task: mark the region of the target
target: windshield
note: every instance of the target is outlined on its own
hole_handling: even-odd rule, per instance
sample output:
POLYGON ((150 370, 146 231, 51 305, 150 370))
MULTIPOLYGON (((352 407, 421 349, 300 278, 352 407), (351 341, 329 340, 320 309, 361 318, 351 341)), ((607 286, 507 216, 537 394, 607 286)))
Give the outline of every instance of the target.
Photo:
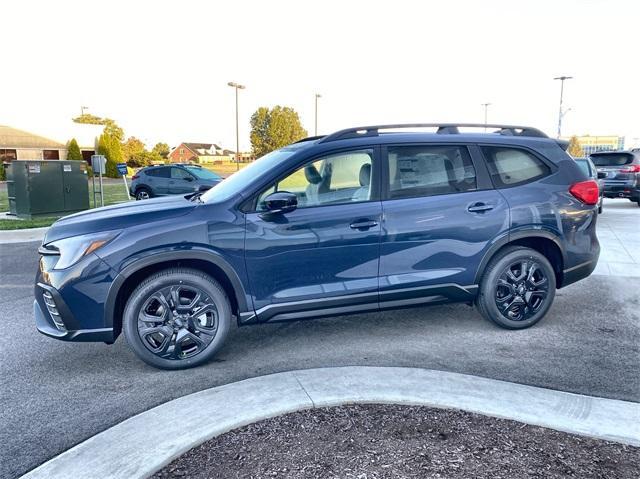
POLYGON ((622 166, 632 162, 634 156, 630 154, 592 154, 590 158, 596 166, 622 166))
POLYGON ((246 167, 225 179, 214 188, 207 191, 201 198, 205 202, 224 201, 241 192, 253 181, 263 176, 287 158, 294 154, 300 148, 287 147, 282 149, 271 152, 255 161, 246 167))
POLYGON ((185 169, 189 170, 188 171, 199 179, 208 180, 220 180, 221 178, 220 176, 211 171, 201 167, 186 166, 185 169))

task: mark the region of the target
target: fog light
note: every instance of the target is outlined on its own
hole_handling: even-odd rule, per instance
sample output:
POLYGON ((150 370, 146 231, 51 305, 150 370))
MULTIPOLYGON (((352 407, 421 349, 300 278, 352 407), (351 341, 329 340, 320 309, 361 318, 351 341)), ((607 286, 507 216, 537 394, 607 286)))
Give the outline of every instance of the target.
POLYGON ((57 308, 53 297, 51 293, 46 290, 43 294, 43 298, 46 306, 55 325, 60 331, 66 331, 66 328, 63 322, 62 322, 60 314, 57 308))

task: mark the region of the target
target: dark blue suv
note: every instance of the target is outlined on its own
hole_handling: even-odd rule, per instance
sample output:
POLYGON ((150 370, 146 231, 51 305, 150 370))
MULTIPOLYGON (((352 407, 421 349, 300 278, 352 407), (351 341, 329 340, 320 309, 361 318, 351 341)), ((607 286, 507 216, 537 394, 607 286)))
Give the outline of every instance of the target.
POLYGON ((36 280, 34 310, 36 325, 43 334, 63 340, 114 342, 122 330, 130 346, 141 359, 159 368, 176 369, 198 365, 210 359, 222 346, 234 319, 242 325, 454 302, 475 303, 482 316, 508 329, 522 329, 537 323, 550 309, 556 290, 586 277, 594 270, 600 253, 596 232, 598 187, 564 151, 568 144, 549 138, 535 128, 486 124, 491 133, 469 133, 467 129, 486 125, 420 124, 353 128, 304 140, 268 154, 206 192, 110 206, 62 218, 49 229, 39 251, 41 258, 36 280))

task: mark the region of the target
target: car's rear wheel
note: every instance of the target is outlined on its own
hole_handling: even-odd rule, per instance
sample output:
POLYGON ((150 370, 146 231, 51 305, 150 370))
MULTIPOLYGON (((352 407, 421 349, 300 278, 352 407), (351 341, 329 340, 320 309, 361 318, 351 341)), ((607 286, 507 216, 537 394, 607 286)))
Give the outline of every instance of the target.
POLYGON ((144 200, 148 199, 152 197, 151 191, 147 188, 141 187, 136 190, 136 192, 135 196, 136 200, 144 200))
POLYGON ((514 246, 503 249, 491 260, 484 274, 480 287, 480 291, 476 301, 477 306, 482 316, 507 329, 522 329, 532 326, 545 316, 552 304, 555 295, 556 283, 554 270, 546 257, 537 251, 524 247, 514 246))
POLYGON ((134 291, 127 302, 123 317, 123 330, 128 343, 138 357, 150 365, 164 369, 183 369, 200 365, 211 359, 222 346, 230 328, 232 314, 230 304, 224 289, 211 277, 197 270, 182 268, 173 268, 156 273, 144 280, 134 291))

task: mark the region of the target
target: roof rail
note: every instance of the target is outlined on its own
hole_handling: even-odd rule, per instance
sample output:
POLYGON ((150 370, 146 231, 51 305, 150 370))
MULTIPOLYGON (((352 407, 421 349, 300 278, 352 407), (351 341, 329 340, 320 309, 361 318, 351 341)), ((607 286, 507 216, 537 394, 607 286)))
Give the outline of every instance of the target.
POLYGON ((305 142, 307 141, 311 141, 323 138, 327 135, 319 135, 317 136, 312 136, 303 138, 294 142, 293 143, 293 144, 305 142))
POLYGON ((362 137, 379 136, 381 130, 389 129, 412 128, 422 128, 426 127, 437 128, 437 134, 460 134, 459 127, 494 128, 498 129, 495 133, 510 136, 518 136, 548 138, 547 134, 536 128, 525 126, 495 124, 473 123, 410 123, 408 124, 395 124, 355 127, 342 130, 333 133, 321 139, 318 143, 325 143, 339 140, 362 137))

